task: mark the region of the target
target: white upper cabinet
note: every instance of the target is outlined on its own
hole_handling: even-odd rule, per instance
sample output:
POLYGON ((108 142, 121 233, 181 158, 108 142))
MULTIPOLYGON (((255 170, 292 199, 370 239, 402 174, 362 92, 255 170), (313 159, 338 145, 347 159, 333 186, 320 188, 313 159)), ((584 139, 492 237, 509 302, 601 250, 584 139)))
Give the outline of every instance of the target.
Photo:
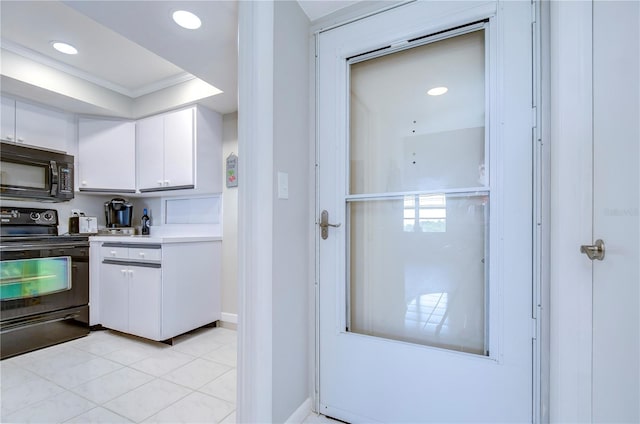
POLYGON ((195 184, 193 172, 194 130, 193 108, 183 110, 140 120, 138 124, 138 187, 141 192, 173 189, 180 188, 193 188, 195 184))
POLYGON ((137 190, 135 186, 136 166, 135 122, 127 121, 91 118, 80 117, 78 121, 79 155, 79 190, 91 192, 116 192, 133 193, 137 190))
POLYGON ((68 151, 68 142, 73 134, 73 120, 71 114, 8 98, 2 98, 2 140, 25 145, 66 152, 68 151))
POLYGON ((220 192, 222 188, 221 168, 222 164, 222 115, 199 106, 180 110, 139 120, 137 127, 137 156, 138 188, 141 193, 169 190, 195 189, 203 193, 220 192))
POLYGON ((3 97, 1 99, 1 131, 0 136, 3 141, 8 141, 15 142, 15 100, 3 97))
POLYGON ((195 109, 186 109, 165 116, 165 124, 164 133, 165 137, 164 150, 164 184, 167 186, 193 188, 194 184, 194 113, 195 109))

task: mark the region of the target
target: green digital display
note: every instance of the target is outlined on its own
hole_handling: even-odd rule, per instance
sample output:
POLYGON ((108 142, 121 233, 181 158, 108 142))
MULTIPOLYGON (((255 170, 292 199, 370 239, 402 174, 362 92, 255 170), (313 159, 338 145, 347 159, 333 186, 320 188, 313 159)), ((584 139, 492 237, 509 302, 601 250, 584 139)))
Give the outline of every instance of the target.
POLYGON ((66 256, 62 257, 40 258, 0 261, 0 300, 7 300, 35 297, 71 289, 71 257, 66 256))

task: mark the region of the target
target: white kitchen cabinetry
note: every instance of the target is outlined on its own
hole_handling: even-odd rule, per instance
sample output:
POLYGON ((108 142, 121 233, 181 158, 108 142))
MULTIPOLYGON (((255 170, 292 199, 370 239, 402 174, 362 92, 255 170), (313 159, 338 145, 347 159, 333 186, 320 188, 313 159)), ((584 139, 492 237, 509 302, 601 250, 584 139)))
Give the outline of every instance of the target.
POLYGON ((127 121, 80 117, 78 123, 79 191, 99 192, 135 193, 136 161, 135 163, 136 146, 135 142, 136 128, 135 122, 127 121))
MULTIPOLYGON (((142 191, 159 190, 165 188, 164 169, 164 115, 160 115, 138 121, 137 126, 137 135, 136 139, 137 143, 138 158, 137 162, 138 180, 138 188, 142 191)), ((192 153, 192 148, 190 145, 187 150, 192 153)), ((188 140, 188 144, 192 145, 192 139, 188 140)), ((188 168, 193 169, 190 165, 188 168)))
POLYGON ((106 307, 102 308, 101 321, 103 325, 109 328, 120 331, 127 331, 129 319, 129 277, 126 273, 124 266, 115 264, 101 264, 100 275, 101 280, 106 283, 101 286, 100 300, 106 307))
POLYGON ((101 278, 105 283, 102 288, 102 293, 101 297, 103 314, 102 319, 103 326, 116 330, 155 340, 161 340, 161 334, 160 330, 161 324, 160 316, 161 298, 161 272, 159 266, 149 267, 132 263, 122 263, 116 264, 102 263, 101 278))
POLYGON ((73 118, 70 114, 14 99, 2 97, 2 140, 47 149, 68 152, 68 142, 73 134, 73 118))
POLYGON ((0 136, 3 141, 15 141, 15 102, 13 99, 2 97, 1 100, 1 130, 0 136))
POLYGON ((195 168, 194 158, 195 144, 195 108, 172 113, 165 115, 164 124, 164 182, 166 186, 181 187, 189 187, 194 188, 195 184, 194 168, 195 168))
POLYGON ((133 266, 127 270, 130 279, 129 290, 129 333, 155 340, 159 340, 163 339, 161 330, 162 281, 161 268, 133 266))
POLYGON ((99 304, 99 313, 92 314, 91 325, 101 324, 105 327, 158 341, 166 340, 220 319, 220 241, 163 242, 159 243, 144 242, 152 239, 118 237, 116 242, 91 243, 92 248, 101 249, 98 257, 92 256, 93 261, 98 260, 99 274, 92 274, 91 291, 99 290, 99 296, 91 295, 91 301, 99 304), (135 240, 143 242, 123 242, 119 240, 135 240))
POLYGON ((221 140, 222 116, 199 105, 155 116, 137 121, 137 156, 138 188, 141 193, 170 190, 196 189, 199 193, 220 192, 222 188, 221 174, 222 160, 221 140))
POLYGON ((161 298, 162 284, 161 261, 161 245, 157 244, 132 246, 120 243, 106 243, 102 246, 101 285, 100 309, 102 313, 102 325, 112 329, 156 340, 161 340, 161 298))

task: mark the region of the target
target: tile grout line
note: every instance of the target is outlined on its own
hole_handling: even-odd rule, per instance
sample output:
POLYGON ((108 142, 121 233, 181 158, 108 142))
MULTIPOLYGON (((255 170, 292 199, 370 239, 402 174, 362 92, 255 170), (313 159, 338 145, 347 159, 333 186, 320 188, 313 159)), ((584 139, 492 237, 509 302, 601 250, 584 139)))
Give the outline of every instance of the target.
MULTIPOLYGON (((223 340, 208 339, 208 342, 219 345, 214 349, 208 350, 204 353, 194 355, 177 348, 176 345, 170 346, 167 350, 190 357, 188 361, 158 376, 131 366, 157 356, 163 351, 152 352, 146 357, 128 364, 124 364, 104 356, 115 352, 137 347, 135 344, 110 351, 103 355, 91 350, 91 343, 82 343, 83 347, 71 345, 49 356, 45 355, 41 358, 22 363, 18 362, 11 362, 10 365, 16 369, 52 384, 59 391, 24 407, 9 411, 4 415, 9 416, 25 409, 32 408, 37 405, 63 393, 76 396, 88 402, 93 406, 81 413, 66 419, 65 423, 96 409, 101 408, 128 420, 128 418, 106 406, 106 404, 143 386, 158 380, 184 388, 189 391, 161 409, 146 417, 142 421, 146 420, 158 414, 189 396, 195 393, 223 402, 233 409, 219 420, 222 421, 232 415, 236 410, 236 403, 205 392, 200 389, 220 379, 230 373, 237 370, 237 366, 207 358, 205 356, 224 348, 238 349, 233 340, 229 340, 224 332, 223 340), (102 359, 119 367, 69 388, 65 387, 48 377, 33 369, 27 367, 31 364, 38 362, 44 362, 67 353, 66 350, 80 352, 87 355, 87 359, 71 365, 67 368, 73 368, 97 359, 102 359), (114 397, 101 402, 97 402, 74 390, 79 387, 123 370, 127 370, 140 373, 152 378, 151 380, 137 385, 114 397), (169 374, 193 363, 198 359, 228 368, 226 371, 195 389, 164 378, 169 374)), ((95 344, 102 343, 109 343, 108 338, 114 335, 102 333, 96 340, 95 344)), ((196 340, 199 336, 195 335, 184 341, 196 340)), ((21 384, 17 384, 8 390, 18 388, 21 384)), ((200 336, 207 336, 206 332, 200 336)), ((88 339, 81 339, 85 342, 88 339)))

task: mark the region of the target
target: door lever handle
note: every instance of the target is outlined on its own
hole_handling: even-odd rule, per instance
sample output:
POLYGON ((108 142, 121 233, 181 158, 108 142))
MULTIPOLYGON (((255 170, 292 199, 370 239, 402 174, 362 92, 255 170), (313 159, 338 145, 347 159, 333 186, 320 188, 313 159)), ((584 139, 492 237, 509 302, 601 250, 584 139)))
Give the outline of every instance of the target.
POLYGON ((327 221, 329 216, 327 210, 323 210, 321 213, 321 219, 319 225, 321 228, 321 236, 323 240, 327 239, 328 237, 328 227, 332 227, 337 228, 341 226, 341 223, 335 224, 331 224, 327 221))
POLYGON ((602 239, 597 239, 594 245, 582 245, 580 248, 580 252, 587 255, 590 260, 598 260, 602 261, 605 256, 605 245, 602 239))

